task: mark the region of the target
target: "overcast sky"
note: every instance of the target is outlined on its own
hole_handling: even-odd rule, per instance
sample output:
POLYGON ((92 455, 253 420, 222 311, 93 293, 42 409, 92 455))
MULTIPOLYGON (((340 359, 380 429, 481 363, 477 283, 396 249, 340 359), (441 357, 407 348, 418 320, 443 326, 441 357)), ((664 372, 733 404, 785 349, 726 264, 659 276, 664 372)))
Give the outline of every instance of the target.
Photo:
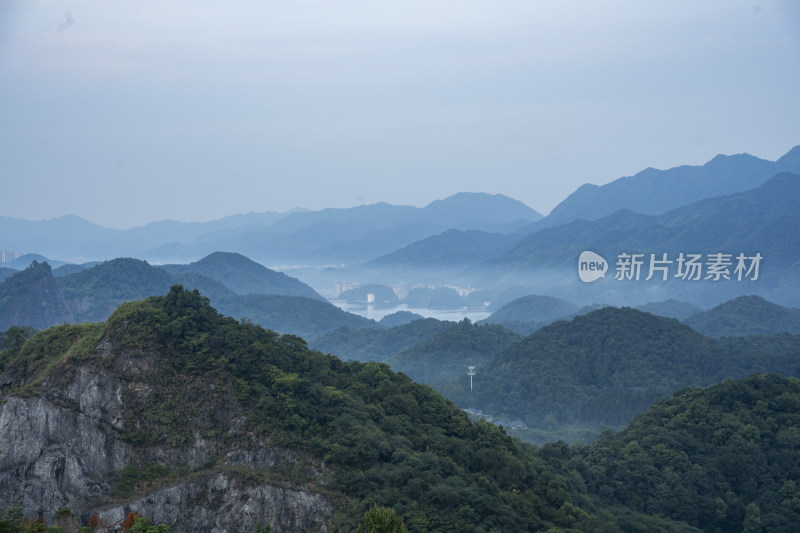
POLYGON ((502 192, 545 214, 584 182, 600 184, 645 169, 704 163, 718 153, 749 153, 772 161, 800 142, 800 2, 719 0, 698 1, 376 0, 168 0, 0 0, 0 215, 35 220, 71 213, 109 227, 128 227, 166 218, 197 222, 243 212, 350 206, 381 201, 420 206, 460 191, 502 192))

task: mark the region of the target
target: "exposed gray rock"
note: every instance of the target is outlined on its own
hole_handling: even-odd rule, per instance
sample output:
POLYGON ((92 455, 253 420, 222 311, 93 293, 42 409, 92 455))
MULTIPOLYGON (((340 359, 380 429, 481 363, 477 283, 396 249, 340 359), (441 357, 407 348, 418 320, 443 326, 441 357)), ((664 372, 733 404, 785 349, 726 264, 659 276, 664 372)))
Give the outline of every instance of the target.
MULTIPOLYGON (((0 510, 16 504, 22 505, 28 516, 52 517, 53 513, 62 507, 77 509, 85 507, 87 503, 107 496, 110 489, 110 475, 125 466, 131 454, 129 447, 115 438, 114 433, 92 414, 54 405, 43 397, 21 398, 7 397, 0 409, 0 510)), ((98 408, 92 405, 92 411, 98 408)))
MULTIPOLYGON (((32 396, 10 395, 9 391, 31 377, 13 370, 0 377, 0 479, 0 511, 21 504, 26 515, 52 521, 54 513, 64 506, 71 509, 84 521, 95 512, 113 524, 121 522, 130 511, 136 511, 154 522, 171 524, 176 531, 217 533, 254 530, 256 522, 269 523, 273 532, 326 531, 324 521, 336 510, 332 501, 317 492, 302 487, 257 481, 259 476, 239 475, 250 468, 262 471, 280 463, 303 469, 312 479, 323 480, 324 465, 302 464, 293 451, 272 446, 268 439, 242 433, 246 417, 232 405, 217 406, 213 401, 199 401, 189 425, 197 428, 187 443, 176 446, 135 446, 123 440, 128 425, 136 422, 135 406, 152 395, 157 386, 151 380, 161 369, 164 357, 152 352, 121 351, 107 335, 97 344, 96 357, 59 362, 32 396), (174 472, 194 472, 182 480, 171 479, 144 496, 139 494, 124 502, 110 498, 114 476, 127 465, 151 463, 164 465, 174 472), (243 435, 234 444, 219 442, 200 430, 212 426, 243 435)), ((186 387, 186 394, 197 394, 190 383, 186 387)))
POLYGON ((130 511, 136 511, 156 522, 170 524, 174 530, 189 532, 230 533, 244 531, 254 531, 258 522, 269 524, 274 533, 305 531, 328 531, 322 523, 328 515, 335 511, 335 506, 323 496, 307 491, 266 485, 254 486, 245 486, 229 475, 221 472, 200 479, 181 483, 158 490, 142 498, 99 512, 100 516, 108 519, 111 524, 122 522, 130 511))

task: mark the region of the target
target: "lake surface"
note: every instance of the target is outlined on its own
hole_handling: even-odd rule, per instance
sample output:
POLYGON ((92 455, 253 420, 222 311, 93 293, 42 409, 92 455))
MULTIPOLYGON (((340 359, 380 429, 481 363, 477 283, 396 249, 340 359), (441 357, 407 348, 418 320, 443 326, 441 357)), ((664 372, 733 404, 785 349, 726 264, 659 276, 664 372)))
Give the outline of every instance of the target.
POLYGON ((356 304, 351 304, 344 301, 331 300, 330 302, 343 310, 371 319, 378 321, 387 315, 400 311, 407 311, 418 314, 426 318, 434 318, 439 320, 456 321, 460 321, 467 317, 472 323, 487 318, 492 313, 481 308, 446 309, 410 308, 405 304, 390 308, 378 308, 356 304))

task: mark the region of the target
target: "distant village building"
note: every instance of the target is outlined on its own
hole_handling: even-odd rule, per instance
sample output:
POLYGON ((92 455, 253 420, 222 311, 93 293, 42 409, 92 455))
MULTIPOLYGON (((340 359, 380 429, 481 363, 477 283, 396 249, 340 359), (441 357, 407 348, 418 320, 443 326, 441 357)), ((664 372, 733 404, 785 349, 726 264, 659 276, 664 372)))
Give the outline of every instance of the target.
POLYGON ((359 283, 349 283, 345 282, 335 281, 333 289, 333 298, 335 299, 339 297, 343 292, 350 290, 355 289, 359 287, 359 283))
POLYGON ((471 288, 464 288, 457 286, 449 284, 444 287, 449 288, 455 290, 461 297, 467 296, 473 292, 477 291, 477 289, 471 288))
POLYGON ((21 253, 16 252, 8 250, 0 250, 0 262, 4 263, 12 261, 17 258, 21 256, 21 253))
POLYGON ((399 300, 404 300, 408 294, 408 290, 405 283, 399 283, 391 287, 395 293, 395 294, 399 300))

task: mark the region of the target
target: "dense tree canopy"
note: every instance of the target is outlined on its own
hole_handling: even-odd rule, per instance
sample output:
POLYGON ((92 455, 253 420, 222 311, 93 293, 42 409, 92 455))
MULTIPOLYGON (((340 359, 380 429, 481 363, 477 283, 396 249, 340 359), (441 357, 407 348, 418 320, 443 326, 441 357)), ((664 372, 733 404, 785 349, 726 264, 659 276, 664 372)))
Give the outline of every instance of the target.
MULTIPOLYGON (((606 432, 596 444, 570 446, 560 443, 534 448, 506 435, 502 429, 483 422, 471 423, 460 409, 437 393, 380 363, 347 362, 308 348, 304 340, 220 315, 199 292, 174 286, 167 295, 123 304, 105 324, 62 326, 36 334, 13 353, 6 351, 6 375, 12 377, 2 394, 32 394, 55 367, 63 377, 73 362, 94 361, 125 379, 127 370, 103 362, 97 348, 101 340, 128 357, 139 358, 154 392, 148 396, 127 396, 123 438, 135 448, 190 445, 196 433, 235 446, 239 440, 260 436, 294 451, 306 461, 326 463, 329 473, 318 488, 336 499, 339 511, 329 522, 332 531, 352 531, 367 510, 385 508, 368 515, 379 523, 402 528, 394 515, 411 531, 665 531, 790 531, 800 518, 800 380, 760 374, 740 382, 727 382, 705 389, 684 389, 656 405, 617 436, 606 432), (230 420, 244 417, 246 423, 238 429, 230 420)), ((118 473, 116 498, 132 497, 143 483, 184 475, 166 463, 130 464, 118 473)), ((668 342, 666 325, 643 328, 650 356, 657 361, 668 342)), ((627 311, 616 317, 621 331, 643 326, 627 311)), ((687 328, 686 336, 671 339, 697 348, 707 341, 687 328)), ((587 327, 593 341, 626 345, 628 337, 606 338, 587 327)), ((456 327, 481 333, 495 330, 463 322, 456 327)), ((297 483, 313 482, 287 470, 270 474, 288 476, 297 483)), ((142 532, 158 527, 140 520, 142 532)), ((19 517, 7 515, 0 528, 19 517)), ((213 462, 202 467, 212 470, 223 466, 213 462)), ((768 338, 774 348, 783 341, 768 338)), ((565 334, 562 349, 572 338, 565 334)))

